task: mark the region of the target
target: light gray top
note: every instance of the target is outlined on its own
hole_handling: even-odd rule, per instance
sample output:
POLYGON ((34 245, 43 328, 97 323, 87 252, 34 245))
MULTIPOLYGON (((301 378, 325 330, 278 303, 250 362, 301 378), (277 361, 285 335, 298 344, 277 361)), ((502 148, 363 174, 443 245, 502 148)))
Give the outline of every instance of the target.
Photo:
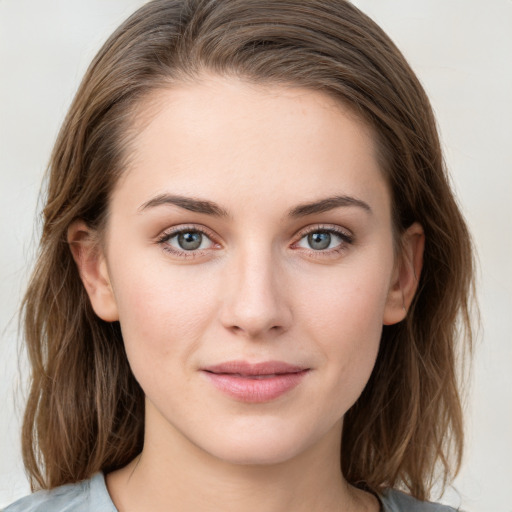
MULTIPOLYGON (((74 484, 65 485, 49 491, 40 491, 19 500, 7 507, 3 512, 118 512, 111 499, 106 486, 103 473, 97 473, 90 479, 74 484)), ((455 512, 454 508, 434 503, 422 502, 396 490, 391 489, 380 497, 384 512, 455 512)))

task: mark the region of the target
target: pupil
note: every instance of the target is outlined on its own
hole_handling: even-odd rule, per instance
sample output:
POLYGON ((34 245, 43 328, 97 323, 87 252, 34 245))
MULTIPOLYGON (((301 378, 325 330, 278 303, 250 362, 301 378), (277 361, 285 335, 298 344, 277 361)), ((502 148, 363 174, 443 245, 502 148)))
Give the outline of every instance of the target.
POLYGON ((312 233, 308 235, 308 242, 311 247, 316 250, 322 250, 328 248, 331 242, 331 237, 330 233, 320 232, 315 232, 317 233, 312 233))
POLYGON ((187 232, 178 234, 178 242, 180 247, 185 250, 194 250, 199 248, 201 244, 202 240, 202 234, 197 232, 187 232))

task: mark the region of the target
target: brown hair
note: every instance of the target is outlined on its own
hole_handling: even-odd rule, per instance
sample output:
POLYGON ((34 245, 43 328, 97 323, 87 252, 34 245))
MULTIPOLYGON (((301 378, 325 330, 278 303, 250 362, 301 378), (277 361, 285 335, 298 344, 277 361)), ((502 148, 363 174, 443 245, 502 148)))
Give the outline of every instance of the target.
POLYGON ((461 402, 457 384, 458 339, 471 346, 470 310, 473 279, 472 248, 468 231, 453 196, 444 167, 434 116, 422 87, 397 48, 374 22, 345 0, 153 0, 142 7, 110 37, 92 63, 78 91, 58 137, 48 169, 48 189, 39 257, 24 302, 25 336, 32 368, 32 383, 23 425, 23 457, 34 487, 50 488, 90 477, 96 470, 111 471, 128 463, 142 449, 144 426, 144 396, 129 368, 118 323, 104 323, 93 312, 65 238, 70 222, 80 218, 96 229, 104 223, 110 193, 126 161, 137 106, 153 90, 199 77, 204 71, 241 77, 252 82, 302 86, 332 95, 351 108, 372 127, 380 148, 381 165, 391 187, 395 231, 399 234, 416 220, 423 226, 427 240, 418 291, 405 321, 384 328, 376 367, 362 395, 345 416, 342 443, 342 470, 348 482, 380 492, 388 486, 407 488, 416 498, 427 499, 438 464, 444 484, 459 470, 463 443, 461 402))

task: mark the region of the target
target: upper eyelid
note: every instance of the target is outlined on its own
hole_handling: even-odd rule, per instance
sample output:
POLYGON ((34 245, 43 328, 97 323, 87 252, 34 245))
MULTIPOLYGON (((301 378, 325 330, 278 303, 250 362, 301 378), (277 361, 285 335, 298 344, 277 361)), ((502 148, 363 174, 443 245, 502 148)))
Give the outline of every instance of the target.
POLYGON ((218 238, 213 231, 205 226, 199 225, 187 225, 185 224, 171 227, 163 230, 157 237, 160 240, 165 238, 169 238, 179 234, 187 231, 194 232, 194 231, 199 232, 205 235, 213 241, 218 238))
POLYGON ((349 229, 334 225, 324 224, 314 225, 308 226, 300 230, 296 233, 295 238, 300 239, 305 236, 311 233, 322 231, 329 232, 352 239, 353 238, 353 234, 349 229))

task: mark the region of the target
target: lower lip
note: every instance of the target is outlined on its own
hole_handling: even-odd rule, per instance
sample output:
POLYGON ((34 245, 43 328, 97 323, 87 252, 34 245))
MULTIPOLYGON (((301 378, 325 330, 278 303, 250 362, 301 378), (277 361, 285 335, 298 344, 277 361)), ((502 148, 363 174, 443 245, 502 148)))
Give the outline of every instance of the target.
POLYGON ((303 379, 309 370, 304 370, 299 372, 280 374, 268 377, 262 376, 258 378, 253 378, 232 374, 213 373, 208 371, 203 372, 216 388, 231 397, 239 401, 250 403, 262 403, 274 400, 295 388, 303 379))

